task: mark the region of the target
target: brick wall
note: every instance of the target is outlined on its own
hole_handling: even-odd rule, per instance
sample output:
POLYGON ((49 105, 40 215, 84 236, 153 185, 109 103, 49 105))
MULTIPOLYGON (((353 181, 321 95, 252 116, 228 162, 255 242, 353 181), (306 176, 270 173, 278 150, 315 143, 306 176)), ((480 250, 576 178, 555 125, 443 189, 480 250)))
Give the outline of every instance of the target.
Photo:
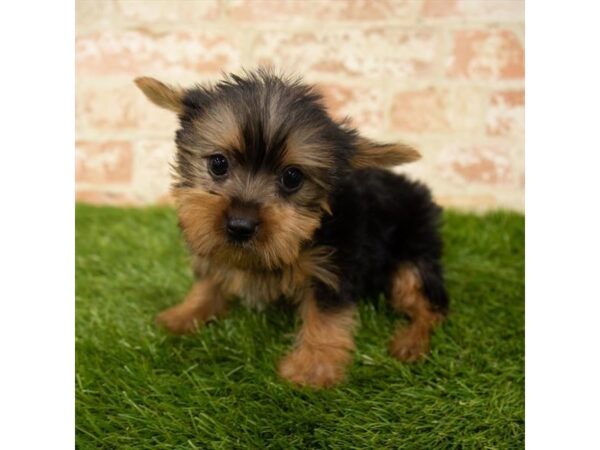
POLYGON ((76 167, 77 200, 121 205, 169 202, 169 167, 174 148, 172 142, 177 119, 150 104, 131 82, 135 76, 146 75, 182 85, 218 79, 220 72, 266 64, 302 75, 322 88, 330 111, 337 117, 348 115, 366 135, 384 140, 403 140, 419 147, 425 158, 404 170, 430 184, 441 204, 468 209, 489 209, 501 207, 523 210, 524 204, 524 5, 522 0, 314 0, 310 1, 274 0, 144 0, 77 0, 76 5, 76 167))

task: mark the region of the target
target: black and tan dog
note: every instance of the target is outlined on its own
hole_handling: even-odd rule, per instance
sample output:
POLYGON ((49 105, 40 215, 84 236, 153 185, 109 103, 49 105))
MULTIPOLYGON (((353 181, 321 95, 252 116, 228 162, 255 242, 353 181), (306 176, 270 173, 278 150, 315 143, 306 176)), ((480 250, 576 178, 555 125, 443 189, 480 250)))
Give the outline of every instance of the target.
POLYGON ((188 333, 225 312, 228 299, 236 297, 251 305, 259 305, 285 298, 299 305, 302 323, 295 347, 279 364, 280 376, 298 384, 324 388, 342 380, 352 357, 357 300, 386 294, 394 309, 406 313, 412 322, 406 329, 399 329, 391 341, 390 354, 404 361, 414 361, 428 352, 431 330, 444 318, 448 305, 440 261, 442 247, 439 232, 440 208, 432 202, 428 188, 384 169, 419 159, 418 152, 404 144, 378 144, 359 135, 355 130, 330 118, 313 87, 261 70, 241 76, 230 75, 214 86, 184 89, 168 86, 152 78, 137 78, 136 84, 152 102, 177 114, 181 125, 176 134, 175 180, 172 191, 177 203, 179 222, 193 257, 196 282, 182 303, 161 313, 156 320, 173 333, 188 333))

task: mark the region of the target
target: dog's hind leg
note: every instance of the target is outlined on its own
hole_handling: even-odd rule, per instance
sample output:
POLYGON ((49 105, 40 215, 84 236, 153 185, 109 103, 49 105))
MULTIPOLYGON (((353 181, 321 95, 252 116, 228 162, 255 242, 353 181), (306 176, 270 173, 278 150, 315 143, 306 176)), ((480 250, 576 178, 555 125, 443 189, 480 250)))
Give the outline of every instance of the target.
MULTIPOLYGON (((407 362, 413 362, 423 357, 429 350, 430 338, 432 331, 443 319, 445 314, 441 308, 426 295, 422 275, 415 265, 408 264, 402 264, 396 271, 391 280, 389 299, 394 309, 408 315, 410 322, 409 327, 398 327, 390 344, 390 353, 400 360, 407 362)), ((441 285, 443 301, 447 302, 445 291, 441 285)))

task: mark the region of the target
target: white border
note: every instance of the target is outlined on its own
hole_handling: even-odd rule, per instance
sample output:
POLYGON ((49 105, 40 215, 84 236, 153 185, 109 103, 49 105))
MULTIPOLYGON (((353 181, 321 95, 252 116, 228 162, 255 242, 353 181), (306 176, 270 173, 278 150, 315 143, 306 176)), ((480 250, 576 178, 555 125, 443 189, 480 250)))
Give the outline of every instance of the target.
MULTIPOLYGON (((1 448, 69 448, 74 446, 74 189, 73 177, 74 108, 74 6, 72 2, 6 2, 0 9, 0 26, 2 141, 0 156, 0 194, 2 202, 2 229, 0 235, 2 322, 0 329, 0 406, 2 413, 1 448)), ((527 391, 526 424, 528 448, 597 448, 600 440, 596 431, 600 405, 599 296, 596 284, 599 277, 600 195, 600 127, 599 8, 594 2, 565 2, 526 1, 527 94, 526 189, 527 225, 526 306, 527 314, 527 391)))
POLYGON ((555 2, 526 0, 526 171, 526 442, 529 449, 600 448, 600 439, 597 428, 600 418, 600 332, 600 296, 598 292, 600 238, 600 138, 600 49, 599 4, 592 2, 555 2))
POLYGON ((70 2, 43 1, 5 2, 0 6, 1 108, 0 190, 1 206, 0 258, 2 262, 0 348, 0 406, 2 417, 0 448, 13 449, 18 448, 61 449, 74 448, 74 3, 70 2))

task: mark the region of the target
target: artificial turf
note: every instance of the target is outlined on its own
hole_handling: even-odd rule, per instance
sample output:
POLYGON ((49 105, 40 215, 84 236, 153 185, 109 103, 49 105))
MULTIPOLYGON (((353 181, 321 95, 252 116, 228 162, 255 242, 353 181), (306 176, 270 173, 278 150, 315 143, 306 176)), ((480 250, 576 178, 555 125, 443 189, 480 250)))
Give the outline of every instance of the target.
POLYGON ((386 345, 396 323, 404 319, 395 317, 383 299, 360 303, 361 324, 356 337, 357 349, 347 383, 325 392, 296 388, 277 378, 276 363, 292 343, 295 327, 294 311, 277 304, 262 312, 248 311, 237 304, 228 318, 208 326, 192 337, 172 338, 153 325, 153 315, 182 299, 192 282, 186 251, 180 236, 174 211, 168 208, 123 209, 78 205, 76 212, 76 440, 78 448, 136 448, 337 448, 350 449, 416 448, 519 448, 524 446, 524 218, 519 214, 500 212, 479 216, 446 211, 444 230, 447 285, 451 296, 451 316, 434 335, 431 355, 423 363, 404 365, 387 355, 386 345))

